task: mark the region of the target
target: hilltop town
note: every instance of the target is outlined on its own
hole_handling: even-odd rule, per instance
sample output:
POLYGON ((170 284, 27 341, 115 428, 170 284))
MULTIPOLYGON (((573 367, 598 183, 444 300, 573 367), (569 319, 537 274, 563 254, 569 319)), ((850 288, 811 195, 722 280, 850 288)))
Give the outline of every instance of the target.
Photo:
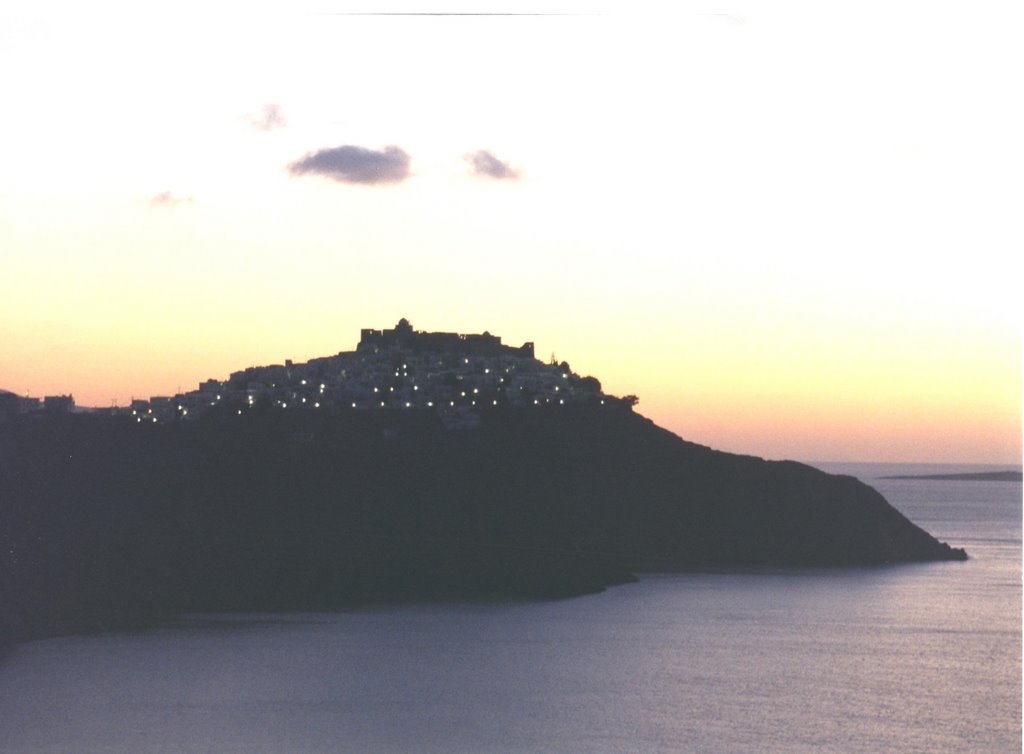
POLYGON ((684 440, 631 410, 636 398, 607 396, 596 379, 574 374, 567 364, 539 362, 530 343, 511 348, 495 336, 416 332, 404 319, 393 330, 363 330, 356 350, 300 363, 251 367, 177 395, 152 398, 125 408, 82 411, 66 395, 25 402, 9 393, 0 405, 16 406, 0 425, 0 644, 66 633, 149 626, 179 614, 227 611, 327 610, 379 601, 546 598, 588 593, 633 579, 632 571, 754 566, 843 566, 968 558, 912 524, 872 489, 850 476, 832 476, 804 465, 722 453, 684 440))
MULTIPOLYGON (((146 400, 133 400, 127 409, 102 409, 102 413, 132 416, 138 424, 195 421, 211 412, 243 414, 253 411, 317 411, 327 413, 374 410, 419 410, 436 412, 449 430, 479 425, 481 411, 504 407, 555 407, 574 404, 633 406, 636 397, 619 398, 604 394, 597 378, 575 374, 566 362, 547 364, 535 358, 532 341, 516 347, 503 344, 500 337, 488 333, 472 334, 416 331, 404 317, 392 330, 363 329, 356 350, 302 362, 250 367, 233 373, 225 380, 208 379, 196 389, 171 396, 154 396, 146 400)), ((23 413, 43 408, 65 411, 75 408, 71 396, 52 396, 43 403, 26 398, 9 406, 7 413, 23 413)))

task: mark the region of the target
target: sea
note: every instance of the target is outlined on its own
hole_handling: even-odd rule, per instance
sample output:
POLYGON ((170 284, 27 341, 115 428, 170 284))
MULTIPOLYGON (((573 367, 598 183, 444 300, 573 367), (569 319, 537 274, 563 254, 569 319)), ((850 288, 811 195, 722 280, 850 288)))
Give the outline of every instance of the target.
POLYGON ((57 638, 19 645, 0 657, 0 752, 1021 752, 1021 483, 882 479, 889 475, 991 471, 1008 467, 815 463, 826 471, 853 475, 872 485, 908 517, 944 541, 967 548, 969 561, 848 569, 767 569, 643 575, 638 582, 577 598, 545 602, 386 605, 321 614, 190 615, 145 632, 57 638))

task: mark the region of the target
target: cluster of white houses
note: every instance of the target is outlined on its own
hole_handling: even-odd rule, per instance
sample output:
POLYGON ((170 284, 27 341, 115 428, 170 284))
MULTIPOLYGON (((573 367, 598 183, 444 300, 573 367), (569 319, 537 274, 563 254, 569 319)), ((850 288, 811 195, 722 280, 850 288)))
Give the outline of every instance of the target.
POLYGON ((579 403, 632 405, 633 398, 620 399, 604 395, 597 379, 574 374, 566 363, 544 363, 534 358, 532 342, 517 348, 503 345, 498 336, 418 332, 403 318, 393 330, 363 330, 357 350, 299 363, 252 367, 231 374, 227 380, 206 380, 198 389, 172 396, 133 401, 129 410, 138 423, 194 420, 212 411, 243 414, 255 410, 295 411, 430 410, 437 412, 449 427, 472 426, 479 421, 479 411, 499 407, 562 406, 579 403))

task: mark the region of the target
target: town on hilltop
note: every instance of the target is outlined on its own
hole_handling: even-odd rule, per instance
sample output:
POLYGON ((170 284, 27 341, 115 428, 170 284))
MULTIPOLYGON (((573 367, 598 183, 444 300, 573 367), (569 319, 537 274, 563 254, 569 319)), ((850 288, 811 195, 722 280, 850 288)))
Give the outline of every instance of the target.
MULTIPOLYGON (((574 374, 567 363, 545 363, 535 358, 532 341, 517 347, 502 344, 501 338, 488 333, 470 334, 416 331, 404 317, 392 330, 363 329, 356 350, 299 363, 251 367, 232 373, 227 380, 208 379, 196 389, 171 396, 154 396, 146 400, 133 400, 128 408, 95 410, 102 413, 132 416, 138 424, 194 421, 211 412, 243 415, 253 411, 290 411, 303 410, 330 413, 373 410, 424 410, 436 412, 449 429, 477 426, 482 410, 512 407, 555 407, 578 404, 632 407, 637 399, 633 396, 620 398, 604 394, 597 378, 574 374)), ((38 399, 34 405, 15 404, 0 406, 0 417, 39 408, 38 399)), ((47 409, 73 411, 73 398, 65 400, 46 398, 47 409)))

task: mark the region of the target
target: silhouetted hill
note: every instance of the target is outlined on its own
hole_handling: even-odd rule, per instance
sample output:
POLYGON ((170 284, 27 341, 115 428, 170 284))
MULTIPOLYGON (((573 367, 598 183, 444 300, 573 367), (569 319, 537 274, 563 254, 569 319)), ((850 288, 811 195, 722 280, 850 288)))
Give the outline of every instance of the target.
POLYGON ((182 611, 321 609, 374 600, 556 597, 585 593, 631 579, 631 571, 738 565, 846 566, 967 557, 910 523, 873 489, 851 477, 833 476, 803 465, 727 454, 689 443, 624 408, 570 407, 484 411, 480 428, 446 432, 433 412, 373 411, 324 416, 311 412, 211 415, 194 424, 140 426, 129 420, 70 415, 16 417, 0 426, 0 634, 14 640, 59 633, 138 625, 182 611))
POLYGON ((1024 476, 1021 471, 1007 470, 1003 471, 960 473, 913 475, 895 475, 878 477, 884 479, 905 479, 928 480, 959 481, 986 481, 1009 482, 1021 482, 1024 476))

